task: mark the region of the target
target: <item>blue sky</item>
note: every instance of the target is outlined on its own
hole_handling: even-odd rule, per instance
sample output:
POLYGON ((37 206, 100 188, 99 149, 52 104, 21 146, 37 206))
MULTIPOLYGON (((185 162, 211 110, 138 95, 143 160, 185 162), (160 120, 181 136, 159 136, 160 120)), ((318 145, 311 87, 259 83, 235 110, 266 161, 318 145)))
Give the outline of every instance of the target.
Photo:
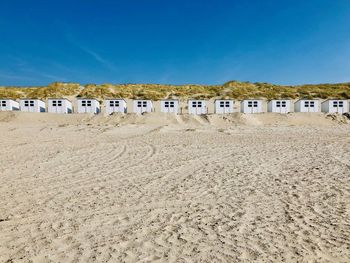
POLYGON ((245 1, 227 0, 132 0, 62 0, 58 1, 28 0, 0 0, 0 85, 44 85, 56 81, 87 83, 107 83, 220 84, 230 80, 287 84, 344 82, 350 81, 350 2, 346 0, 282 0, 249 0, 245 1))

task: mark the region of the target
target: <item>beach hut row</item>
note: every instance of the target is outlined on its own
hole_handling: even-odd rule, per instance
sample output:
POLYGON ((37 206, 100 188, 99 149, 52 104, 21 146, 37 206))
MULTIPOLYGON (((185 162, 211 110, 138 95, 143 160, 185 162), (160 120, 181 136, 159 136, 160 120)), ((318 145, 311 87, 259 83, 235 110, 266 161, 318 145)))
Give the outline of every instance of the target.
MULTIPOLYGON (((19 110, 25 112, 46 112, 46 103, 38 99, 20 99, 19 102, 9 99, 0 99, 0 111, 14 111, 19 110)), ((64 98, 51 98, 47 100, 47 112, 52 113, 57 113, 66 114, 73 113, 73 106, 72 102, 64 98)), ((321 111, 328 113, 338 113, 342 114, 349 111, 349 102, 346 100, 331 99, 321 102, 321 111)), ((77 98, 76 113, 92 113, 97 114, 101 112, 101 107, 100 103, 97 99, 77 98)), ((127 113, 127 102, 123 99, 107 99, 104 101, 105 111, 107 114, 118 113, 127 113)), ((263 100, 247 99, 240 102, 240 112, 245 113, 260 113, 264 112, 263 107, 263 100)), ((270 100, 267 104, 267 112, 284 113, 289 113, 293 104, 291 100, 280 100, 270 100)), ((314 100, 300 99, 294 103, 294 112, 319 112, 319 100, 314 100)), ((189 114, 200 115, 208 113, 207 100, 190 99, 187 103, 187 110, 189 114)), ((214 101, 214 113, 219 114, 226 114, 234 112, 234 100, 226 99, 219 99, 214 101)), ((167 113, 175 113, 173 114, 183 113, 178 100, 174 99, 166 99, 160 101, 160 112, 167 113)), ((149 100, 138 100, 133 100, 133 113, 141 114, 154 111, 153 101, 149 100)))

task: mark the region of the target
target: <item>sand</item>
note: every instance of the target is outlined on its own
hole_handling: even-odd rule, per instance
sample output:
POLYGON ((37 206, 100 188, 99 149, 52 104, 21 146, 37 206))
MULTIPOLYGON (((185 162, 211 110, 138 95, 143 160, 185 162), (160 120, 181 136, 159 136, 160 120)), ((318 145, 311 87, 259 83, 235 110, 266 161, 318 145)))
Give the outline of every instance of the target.
POLYGON ((80 115, 62 116, 50 114, 0 113, 0 262, 350 262, 350 124, 342 117, 326 117, 322 114, 290 114, 283 116, 275 114, 213 116, 175 116, 148 114, 143 116, 129 115, 102 116, 80 115))

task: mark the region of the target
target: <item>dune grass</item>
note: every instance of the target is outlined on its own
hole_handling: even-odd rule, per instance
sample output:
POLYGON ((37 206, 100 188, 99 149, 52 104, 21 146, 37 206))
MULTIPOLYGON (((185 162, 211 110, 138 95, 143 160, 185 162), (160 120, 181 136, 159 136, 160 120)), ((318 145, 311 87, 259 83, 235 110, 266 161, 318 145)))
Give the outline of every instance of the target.
POLYGON ((109 98, 149 99, 156 100, 170 98, 177 98, 181 99, 196 98, 200 99, 221 98, 244 99, 251 98, 274 99, 284 98, 288 99, 306 98, 311 99, 315 98, 324 99, 330 98, 343 99, 350 99, 350 83, 326 84, 309 85, 291 86, 275 85, 267 83, 256 83, 231 81, 221 85, 171 85, 149 84, 123 84, 119 85, 109 84, 103 84, 99 85, 93 84, 82 86, 76 83, 61 83, 57 82, 41 87, 0 87, 0 98, 10 98, 14 99, 23 98, 33 98, 46 99, 52 97, 81 97, 102 99, 109 98))

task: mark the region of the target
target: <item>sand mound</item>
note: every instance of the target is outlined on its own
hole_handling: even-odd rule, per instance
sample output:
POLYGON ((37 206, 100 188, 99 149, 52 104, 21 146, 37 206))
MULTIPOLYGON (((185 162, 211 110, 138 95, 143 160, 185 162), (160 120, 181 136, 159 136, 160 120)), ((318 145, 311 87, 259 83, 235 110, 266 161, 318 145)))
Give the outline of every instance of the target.
POLYGON ((71 114, 67 115, 44 113, 5 112, 0 112, 0 122, 9 122, 22 124, 49 123, 61 125, 111 125, 115 126, 130 125, 144 125, 167 126, 189 126, 198 127, 212 125, 210 126, 225 127, 241 125, 256 126, 272 126, 276 125, 285 126, 329 126, 337 124, 345 124, 350 122, 346 117, 338 114, 308 113, 300 113, 280 114, 274 113, 246 114, 236 113, 223 115, 211 114, 198 116, 185 114, 183 115, 178 115, 162 113, 146 113, 141 115, 133 114, 119 114, 107 115, 101 114, 97 115, 89 114, 71 114))

